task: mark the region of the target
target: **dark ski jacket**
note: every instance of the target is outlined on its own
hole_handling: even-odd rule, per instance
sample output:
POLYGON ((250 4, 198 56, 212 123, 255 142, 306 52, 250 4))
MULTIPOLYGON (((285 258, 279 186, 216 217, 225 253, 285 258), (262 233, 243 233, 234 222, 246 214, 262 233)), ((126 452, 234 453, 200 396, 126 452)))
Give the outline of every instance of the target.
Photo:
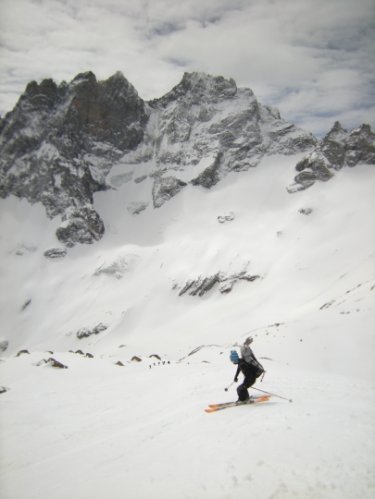
POLYGON ((254 378, 254 379, 260 376, 264 371, 264 370, 260 363, 256 360, 255 355, 254 358, 255 362, 251 364, 245 361, 244 359, 240 358, 234 380, 238 379, 238 375, 239 375, 241 371, 245 377, 245 378, 249 379, 250 378, 254 378))

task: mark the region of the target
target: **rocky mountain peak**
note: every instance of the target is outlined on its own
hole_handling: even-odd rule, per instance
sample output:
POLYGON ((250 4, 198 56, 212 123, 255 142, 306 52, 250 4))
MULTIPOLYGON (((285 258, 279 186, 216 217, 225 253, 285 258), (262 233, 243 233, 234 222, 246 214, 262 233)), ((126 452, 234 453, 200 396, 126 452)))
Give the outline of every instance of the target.
POLYGON ((1 122, 0 147, 0 196, 4 197, 10 194, 25 198, 32 202, 42 202, 49 216, 61 215, 63 224, 57 235, 59 240, 70 246, 79 241, 88 243, 99 239, 105 231, 99 216, 92 207, 94 192, 107 188, 103 179, 117 158, 129 150, 135 149, 142 140, 144 129, 148 116, 145 104, 133 87, 120 72, 105 81, 98 81, 91 71, 78 74, 69 84, 63 82, 59 86, 51 79, 45 79, 39 84, 34 81, 30 82, 15 107, 1 122))
POLYGON ((117 71, 111 76, 106 80, 105 80, 101 83, 105 86, 108 86, 113 88, 122 89, 126 89, 127 91, 131 91, 134 95, 138 95, 137 91, 136 90, 132 84, 127 80, 121 71, 117 71))
POLYGON ((359 128, 355 129, 351 132, 350 136, 370 142, 374 142, 375 136, 369 124, 362 124, 359 128))
POLYGON ((332 140, 341 141, 346 139, 344 138, 348 135, 348 131, 342 127, 341 123, 338 121, 336 121, 333 126, 331 130, 327 133, 323 140, 327 142, 328 141, 332 140))
POLYGON ((221 76, 213 76, 205 73, 195 72, 190 73, 185 72, 180 83, 164 96, 160 99, 157 99, 149 103, 153 106, 165 106, 174 101, 184 102, 190 105, 198 105, 210 103, 216 103, 229 98, 234 97, 237 93, 237 85, 233 79, 228 80, 221 76))
POLYGON ((77 145, 83 151, 91 151, 93 141, 107 142, 121 151, 132 149, 142 140, 142 130, 148 118, 144 103, 134 88, 121 73, 117 73, 104 82, 98 82, 94 74, 90 71, 78 74, 68 85, 64 82, 58 86, 52 79, 45 79, 39 84, 34 81, 30 82, 15 107, 2 121, 2 133, 0 145, 9 150, 28 152, 38 147, 47 135, 54 145, 64 149, 64 153, 70 155, 66 144, 71 143, 71 156, 77 157, 77 145))
POLYGON ((77 75, 69 87, 71 98, 66 114, 65 123, 69 126, 73 123, 73 128, 87 134, 92 139, 110 143, 117 148, 123 151, 134 148, 142 138, 142 128, 147 119, 144 103, 139 97, 133 86, 125 79, 121 73, 117 73, 104 82, 97 82, 95 75, 90 72, 77 75))
POLYGON ((43 96, 48 99, 52 102, 56 99, 58 92, 58 87, 55 82, 51 79, 45 79, 39 84, 35 81, 30 82, 27 86, 24 95, 24 99, 28 98, 30 100, 39 96, 43 96))
POLYGON ((49 217, 61 216, 61 224, 56 233, 58 240, 67 246, 93 242, 102 237, 105 227, 93 205, 95 192, 120 186, 125 180, 139 183, 148 178, 142 199, 132 200, 126 210, 135 215, 148 207, 150 197, 154 208, 159 208, 188 185, 209 189, 223 179, 228 173, 244 171, 257 166, 265 155, 309 153, 296 167, 298 173, 291 191, 307 187, 317 180, 329 180, 336 170, 346 165, 353 166, 359 162, 374 162, 374 134, 367 124, 349 133, 337 122, 320 143, 313 135, 284 120, 277 110, 259 103, 250 88, 238 88, 233 79, 196 72, 184 74, 181 81, 163 97, 147 102, 142 100, 133 86, 120 71, 103 81, 98 81, 92 71, 77 74, 71 82, 58 85, 51 79, 29 83, 15 107, 0 123, 0 197, 12 194, 32 202, 42 202, 49 217), (111 173, 115 165, 116 175, 111 173))
POLYGON ((299 173, 295 178, 295 184, 289 187, 291 191, 304 189, 314 184, 316 180, 324 181, 328 180, 334 176, 334 171, 339 170, 344 167, 353 167, 360 163, 365 164, 375 164, 375 136, 369 124, 362 124, 360 127, 349 132, 343 128, 337 120, 333 127, 328 133, 317 145, 314 151, 304 158, 296 165, 296 169, 299 173))
MULTIPOLYGON (((234 80, 197 72, 184 74, 181 82, 163 97, 149 102, 151 108, 158 111, 145 132, 145 139, 138 150, 131 154, 131 160, 136 163, 153 158, 156 165, 156 173, 160 183, 164 174, 169 177, 171 172, 188 180, 194 184, 210 188, 230 171, 242 171, 257 165, 265 154, 277 153, 290 154, 306 150, 316 144, 316 139, 310 134, 283 120, 277 110, 260 104, 250 88, 238 88, 234 80), (203 163, 205 167, 195 168, 203 163), (198 170, 198 175, 193 175, 198 170)), ((154 206, 160 206, 160 201, 154 199, 154 206)), ((170 180, 166 184, 171 185, 170 180)))
POLYGON ((80 73, 74 77, 70 85, 73 86, 87 83, 90 84, 96 84, 97 82, 96 77, 94 73, 90 71, 86 71, 88 72, 84 72, 80 73))
POLYGON ((182 80, 180 84, 181 86, 192 94, 202 99, 205 97, 218 100, 233 97, 237 94, 237 85, 233 79, 226 79, 221 76, 214 76, 204 73, 194 72, 192 73, 184 73, 182 80))

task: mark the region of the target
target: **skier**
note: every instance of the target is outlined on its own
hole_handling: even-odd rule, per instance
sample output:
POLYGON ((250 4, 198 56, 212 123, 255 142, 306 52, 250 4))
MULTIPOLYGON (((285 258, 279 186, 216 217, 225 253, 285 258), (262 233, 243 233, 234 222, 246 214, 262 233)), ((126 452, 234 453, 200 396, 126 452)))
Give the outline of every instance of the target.
POLYGON ((244 376, 244 380, 242 384, 237 387, 238 398, 238 402, 243 402, 249 400, 250 398, 248 390, 255 382, 257 378, 265 372, 263 367, 256 358, 250 346, 253 340, 253 337, 248 337, 245 341, 241 348, 241 359, 238 355, 236 351, 231 351, 230 359, 234 364, 238 365, 236 373, 234 378, 234 382, 238 382, 238 375, 242 372, 244 376))

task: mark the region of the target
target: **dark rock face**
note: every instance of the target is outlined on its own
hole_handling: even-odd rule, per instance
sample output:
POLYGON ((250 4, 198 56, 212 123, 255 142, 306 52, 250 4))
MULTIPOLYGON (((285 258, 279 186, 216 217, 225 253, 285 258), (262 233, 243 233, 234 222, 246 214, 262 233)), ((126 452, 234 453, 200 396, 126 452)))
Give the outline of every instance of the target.
POLYGON ((86 206, 79 209, 70 209, 63 217, 63 222, 56 232, 58 240, 63 243, 68 247, 72 247, 77 243, 83 243, 90 244, 101 239, 104 233, 104 224, 96 211, 90 206, 86 206))
POLYGON ((179 292, 179 297, 187 293, 192 296, 202 296, 213 288, 216 284, 220 282, 221 278, 220 272, 211 276, 205 277, 200 277, 195 280, 188 281, 179 292))
POLYGON ((223 153, 219 152, 215 160, 212 165, 208 167, 197 177, 190 182, 194 185, 200 185, 208 189, 212 187, 219 182, 220 178, 219 171, 221 163, 223 157, 223 153))
POLYGON ((196 279, 187 281, 185 285, 180 288, 177 284, 173 289, 179 289, 179 296, 183 296, 185 294, 201 297, 211 290, 217 285, 219 285, 219 290, 221 294, 227 294, 232 291, 235 284, 241 280, 251 282, 261 278, 259 275, 251 275, 246 270, 235 274, 227 275, 221 272, 217 272, 216 274, 209 276, 200 276, 196 279))
POLYGON ((45 362, 47 363, 52 367, 62 369, 67 369, 68 367, 59 361, 51 357, 45 362))
POLYGON ((328 160, 331 165, 337 169, 343 167, 345 160, 345 140, 348 134, 346 130, 343 128, 339 122, 335 122, 333 127, 323 140, 321 146, 321 150, 324 155, 328 160))
POLYGON ((301 173, 298 173, 295 178, 295 182, 300 185, 304 188, 307 188, 314 184, 316 180, 325 181, 329 180, 333 175, 329 168, 329 163, 325 157, 321 152, 314 152, 309 156, 301 161, 296 165, 296 170, 301 173))
POLYGON ((375 164, 375 135, 372 131, 370 126, 366 124, 361 125, 358 129, 348 132, 343 128, 339 122, 336 122, 331 130, 323 140, 321 147, 323 153, 330 162, 333 168, 339 169, 345 166, 354 166, 360 163, 371 164, 375 164))
POLYGON ((137 356, 133 356, 131 359, 131 362, 142 362, 142 359, 141 358, 137 356))
POLYGON ((8 113, 1 123, 0 134, 0 196, 5 197, 11 194, 26 199, 32 203, 40 202, 45 206, 48 217, 62 216, 63 223, 57 232, 57 238, 68 246, 78 243, 91 243, 99 239, 104 234, 104 225, 92 205, 94 192, 107 188, 103 179, 115 160, 125 152, 135 148, 142 140, 144 127, 148 119, 144 103, 138 96, 135 90, 120 72, 103 82, 97 82, 94 74, 90 72, 78 75, 70 84, 63 83, 57 86, 51 79, 29 83, 12 112, 8 113))
POLYGON ((77 338, 80 339, 86 338, 95 335, 99 334, 109 328, 101 322, 94 327, 95 328, 89 329, 85 327, 80 329, 76 334, 77 338))
POLYGON ((372 131, 370 126, 366 124, 361 125, 359 128, 349 132, 343 128, 339 122, 336 122, 330 131, 317 146, 315 150, 303 159, 296 165, 296 169, 299 173, 295 177, 295 184, 287 189, 292 192, 310 187, 317 181, 326 181, 330 179, 334 176, 334 171, 346 167, 353 167, 360 163, 365 164, 375 164, 375 135, 372 131))
POLYGON ((55 368, 62 369, 66 369, 69 367, 52 357, 51 357, 47 359, 43 359, 36 364, 38 366, 42 366, 47 364, 52 367, 55 368))
POLYGON ((77 76, 71 84, 75 91, 64 120, 64 124, 67 131, 74 133, 79 130, 90 139, 109 143, 122 151, 133 149, 140 143, 143 137, 143 126, 147 120, 144 103, 139 97, 133 86, 118 72, 106 81, 98 83, 93 73, 89 72, 77 76))
POLYGON ((52 260, 64 258, 67 254, 67 250, 64 248, 52 248, 50 249, 45 251, 44 254, 45 257, 52 260))
POLYGON ((157 208, 161 207, 164 203, 176 195, 181 189, 187 185, 186 183, 172 176, 162 177, 156 179, 153 188, 152 194, 154 207, 157 208))
POLYGON ((64 81, 59 87, 51 80, 43 80, 39 86, 36 82, 29 83, 12 112, 8 113, 1 124, 1 145, 3 153, 21 156, 39 148, 41 142, 45 140, 62 152, 64 157, 71 159, 79 157, 84 152, 91 152, 95 141, 109 143, 121 151, 133 149, 140 143, 143 137, 143 128, 148 118, 143 101, 138 96, 136 91, 120 72, 103 82, 97 82, 94 73, 88 72, 77 75, 68 85, 64 81))

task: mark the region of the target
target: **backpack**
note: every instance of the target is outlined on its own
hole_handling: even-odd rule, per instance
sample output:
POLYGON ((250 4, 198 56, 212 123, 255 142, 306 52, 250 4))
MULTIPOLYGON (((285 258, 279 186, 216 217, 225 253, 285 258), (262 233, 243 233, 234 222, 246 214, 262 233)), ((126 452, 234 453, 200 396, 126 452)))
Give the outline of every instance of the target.
POLYGON ((243 345, 241 348, 241 356, 244 361, 252 367, 254 374, 257 378, 261 376, 264 372, 264 369, 262 365, 258 362, 253 353, 251 349, 248 345, 243 345))

